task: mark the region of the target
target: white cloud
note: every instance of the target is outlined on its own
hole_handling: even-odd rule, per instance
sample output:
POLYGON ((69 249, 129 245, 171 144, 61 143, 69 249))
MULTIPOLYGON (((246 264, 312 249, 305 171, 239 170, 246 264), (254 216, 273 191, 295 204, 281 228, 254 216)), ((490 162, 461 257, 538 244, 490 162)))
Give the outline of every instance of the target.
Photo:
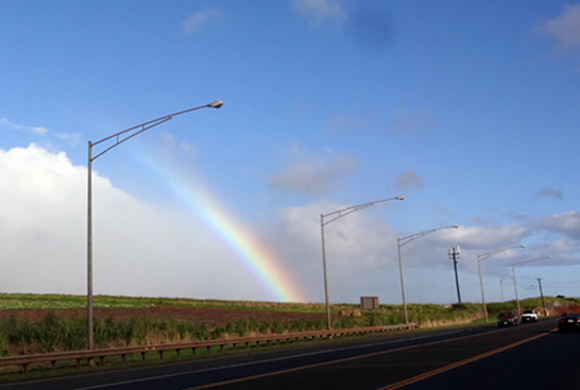
MULTIPOLYGON (((369 282, 368 277, 379 271, 396 267, 396 251, 393 247, 396 241, 396 233, 387 223, 373 216, 373 211, 360 211, 329 223, 324 227, 327 270, 331 301, 338 302, 355 299, 369 282)), ((322 248, 320 214, 342 209, 350 205, 326 202, 320 202, 297 207, 290 207, 279 210, 277 218, 277 224, 269 229, 264 240, 270 243, 280 259, 288 266, 289 271, 308 297, 313 301, 321 302, 324 298, 323 287, 322 248)), ((375 208, 395 207, 387 203, 375 205, 375 208)))
POLYGON ((550 36, 554 37, 556 41, 555 45, 557 51, 563 51, 575 47, 580 47, 580 4, 574 5, 564 5, 562 12, 557 18, 547 20, 537 27, 536 31, 550 36))
POLYGON ((456 241, 466 248, 481 250, 485 250, 491 248, 500 248, 523 244, 522 240, 524 240, 528 233, 527 229, 518 225, 511 225, 507 226, 481 227, 461 227, 454 236, 456 241))
MULTIPOLYGON (((147 296, 178 296, 200 298, 258 300, 268 299, 238 260, 202 223, 179 207, 165 202, 160 205, 147 204, 125 193, 104 177, 95 172, 93 181, 94 231, 94 268, 95 294, 147 296), (237 275, 225 283, 226 275, 237 275)), ((0 278, 1 291, 16 292, 86 294, 86 167, 73 165, 64 153, 53 153, 32 144, 27 148, 15 148, 0 152, 0 245, 0 258, 5 263, 0 278)), ((529 244, 525 250, 512 250, 501 254, 484 267, 484 274, 505 277, 510 265, 517 261, 549 255, 555 257, 550 264, 575 264, 579 247, 580 212, 572 211, 535 220, 535 231, 546 230, 567 236, 548 243, 529 243, 530 228, 518 225, 445 229, 421 238, 402 248, 409 301, 447 302, 455 298, 447 247, 461 245, 460 282, 477 276, 477 255, 495 249, 522 244, 529 244), (428 288, 417 283, 435 273, 448 275, 450 280, 433 278, 428 288)), ((325 226, 325 246, 331 302, 354 302, 362 295, 381 296, 381 302, 397 302, 400 296, 396 239, 407 234, 398 232, 381 218, 381 210, 397 209, 395 202, 384 202, 341 218, 325 226)), ((267 226, 256 227, 261 245, 266 245, 287 271, 294 285, 312 302, 322 302, 324 298, 320 215, 351 206, 339 203, 319 202, 280 210, 267 226)), ((321 158, 295 150, 295 155, 306 160, 321 158)))
POLYGON ((33 133, 39 135, 45 135, 49 132, 46 128, 35 126, 37 127, 35 127, 20 125, 14 123, 5 118, 0 118, 0 127, 6 127, 10 129, 17 130, 21 130, 33 133))
POLYGON ((333 22, 337 24, 341 24, 349 20, 349 16, 347 6, 352 2, 345 0, 294 0, 293 4, 296 11, 303 17, 309 20, 312 24, 319 25, 328 22, 333 22))
POLYGON ((0 118, 0 126, 11 128, 13 129, 17 129, 17 130, 22 128, 22 126, 12 123, 12 122, 5 118, 0 118))
POLYGON ((545 249, 546 252, 552 254, 563 254, 577 252, 580 246, 580 242, 578 240, 562 239, 558 239, 560 240, 555 240, 547 245, 545 249))
POLYGON ((551 216, 539 218, 538 221, 539 227, 551 231, 561 233, 576 239, 580 239, 580 212, 576 211, 569 211, 562 214, 555 214, 551 216))
POLYGON ((45 135, 48 131, 48 130, 42 127, 33 127, 29 129, 34 133, 40 135, 45 135))
MULTIPOLYGON (((235 257, 203 224, 178 207, 165 204, 157 206, 141 202, 117 188, 107 179, 94 172, 93 187, 93 212, 94 276, 95 294, 146 296, 167 296, 203 298, 262 300, 267 298, 253 279, 235 257), (223 284, 224 275, 236 274, 235 281, 223 284)), ((0 244, 0 257, 4 265, 0 278, 1 291, 16 292, 86 294, 87 169, 83 166, 74 166, 64 153, 52 153, 31 143, 28 148, 14 148, 7 151, 0 150, 0 244)))
POLYGON ((183 32, 190 34, 195 32, 201 29, 211 22, 219 19, 224 16, 223 12, 219 9, 212 9, 208 10, 197 12, 189 16, 182 24, 181 28, 183 32))
POLYGON ((290 161, 289 165, 284 172, 276 174, 269 175, 267 179, 271 188, 276 191, 288 191, 302 194, 313 195, 323 195, 340 188, 342 181, 344 177, 356 171, 357 165, 356 159, 350 153, 326 150, 320 155, 313 154, 300 150, 296 145, 292 145, 290 152, 290 161))

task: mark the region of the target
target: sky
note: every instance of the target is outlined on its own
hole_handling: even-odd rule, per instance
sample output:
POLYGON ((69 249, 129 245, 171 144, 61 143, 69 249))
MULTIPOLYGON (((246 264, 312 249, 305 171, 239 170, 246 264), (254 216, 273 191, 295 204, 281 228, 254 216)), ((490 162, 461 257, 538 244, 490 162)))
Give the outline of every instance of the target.
MULTIPOLYGON (((459 247, 458 274, 462 302, 482 302, 478 268, 480 264, 486 302, 515 299, 514 272, 520 298, 539 296, 539 278, 545 295, 580 296, 577 283, 580 267, 579 153, 580 137, 580 3, 555 1, 413 1, 345 0, 213 1, 0 0, 0 158, 0 292, 87 294, 87 189, 89 144, 151 120, 195 107, 118 145, 93 161, 93 294, 282 302, 325 302, 322 240, 323 236, 330 303, 358 303, 362 296, 377 296, 380 303, 401 304, 402 294, 398 253, 400 249, 407 303, 455 303, 458 299, 453 266, 447 248, 459 247), (356 208, 334 220, 326 214, 381 200, 367 207, 356 208), (225 102, 219 110, 205 106, 216 99, 225 102)), ((93 156, 116 144, 116 138, 92 147, 93 156)))

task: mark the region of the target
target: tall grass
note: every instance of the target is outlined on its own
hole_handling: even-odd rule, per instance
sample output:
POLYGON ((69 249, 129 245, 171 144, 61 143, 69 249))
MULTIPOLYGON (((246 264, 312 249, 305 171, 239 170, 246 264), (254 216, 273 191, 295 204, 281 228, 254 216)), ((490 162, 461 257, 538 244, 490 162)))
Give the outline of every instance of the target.
MULTIPOLYGON (((97 308, 147 308, 161 305, 166 306, 212 308, 235 309, 266 311, 279 311, 312 313, 324 311, 325 305, 314 303, 287 303, 251 301, 200 300, 184 298, 167 298, 131 297, 98 295, 93 297, 93 306, 97 308)), ((55 309, 86 308, 86 296, 49 294, 12 294, 0 293, 0 310, 45 309, 55 309)))
MULTIPOLYGON (((95 317, 94 322, 94 336, 95 348, 106 348, 124 346, 227 338, 326 329, 326 319, 302 319, 291 322, 254 322, 241 318, 225 325, 212 327, 181 319, 136 317, 128 320, 95 317)), ((35 323, 13 317, 0 324, 0 356, 42 353, 83 349, 86 345, 87 330, 85 317, 64 317, 49 311, 43 319, 35 323)), ((100 296, 95 299, 96 307, 150 307, 154 305, 167 305, 199 307, 207 307, 323 313, 325 309, 323 304, 282 304, 263 302, 242 302, 208 301, 158 298, 133 298, 100 296)), ((394 325, 404 323, 404 314, 402 305, 380 305, 379 310, 360 312, 359 305, 351 304, 332 305, 332 327, 336 329, 369 326, 394 325)), ((409 321, 429 325, 445 324, 472 321, 483 316, 481 304, 464 303, 446 306, 431 304, 408 304, 409 321)), ((84 307, 86 297, 76 296, 13 294, 0 294, 0 309, 17 308, 54 309, 84 307)), ((506 310, 515 310, 515 300, 503 303, 488 303, 487 308, 490 317, 506 310)), ((531 298, 520 301, 521 309, 542 307, 540 298, 531 298)), ((546 297, 546 302, 558 302, 563 306, 579 304, 579 299, 546 297)))

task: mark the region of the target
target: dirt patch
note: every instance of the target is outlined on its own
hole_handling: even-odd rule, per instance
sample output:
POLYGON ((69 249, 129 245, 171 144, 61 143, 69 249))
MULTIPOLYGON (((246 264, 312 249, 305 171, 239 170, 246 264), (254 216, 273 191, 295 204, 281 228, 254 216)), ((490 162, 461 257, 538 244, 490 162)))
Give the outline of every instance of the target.
MULTIPOLYGON (((212 327, 225 325, 229 322, 234 322, 241 319, 245 319, 251 322, 273 322, 290 323, 305 319, 320 320, 326 318, 324 313, 301 313, 270 311, 239 310, 229 309, 164 306, 156 306, 149 308, 95 308, 93 313, 95 318, 106 319, 110 317, 118 321, 123 321, 141 317, 152 318, 169 318, 187 320, 197 324, 204 323, 212 327)), ((7 321, 12 315, 20 320, 35 323, 43 319, 49 311, 65 318, 86 317, 87 313, 86 309, 54 309, 52 310, 0 310, 0 322, 7 321)))
MULTIPOLYGON (((557 307, 553 307, 549 310, 548 311, 549 315, 561 315, 565 313, 580 313, 580 306, 559 306, 557 307)), ((536 309, 537 312, 542 312, 537 310, 539 309, 536 309)), ((542 310, 544 309, 540 309, 538 310, 542 310)))

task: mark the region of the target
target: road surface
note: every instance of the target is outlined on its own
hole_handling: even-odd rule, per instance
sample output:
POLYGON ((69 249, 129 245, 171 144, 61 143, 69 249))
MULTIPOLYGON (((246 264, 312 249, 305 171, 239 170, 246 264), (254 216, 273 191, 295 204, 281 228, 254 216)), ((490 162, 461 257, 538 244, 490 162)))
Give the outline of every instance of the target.
POLYGON ((117 389, 121 390, 174 389, 363 389, 381 390, 402 389, 408 390, 427 389, 502 389, 522 386, 527 389, 580 389, 580 360, 577 356, 580 334, 561 334, 553 332, 557 324, 553 319, 511 328, 498 329, 494 326, 412 332, 402 334, 327 343, 301 344, 292 348, 264 350, 233 356, 159 365, 151 367, 85 375, 4 386, 0 386, 0 390, 25 389, 117 389))

